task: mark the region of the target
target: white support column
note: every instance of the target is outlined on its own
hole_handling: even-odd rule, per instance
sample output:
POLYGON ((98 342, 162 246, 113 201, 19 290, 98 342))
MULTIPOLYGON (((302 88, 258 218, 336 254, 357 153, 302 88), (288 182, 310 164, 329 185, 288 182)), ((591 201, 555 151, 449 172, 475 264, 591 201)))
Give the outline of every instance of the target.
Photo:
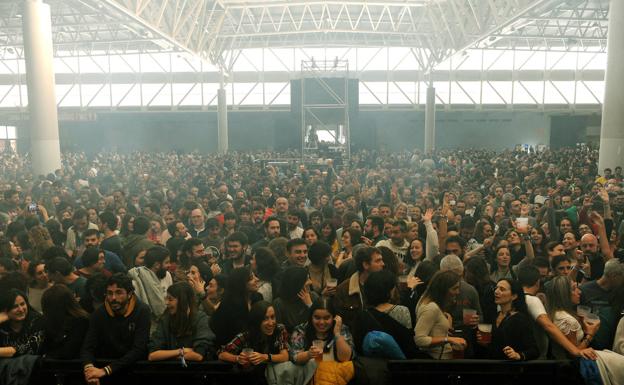
POLYGON ((435 99, 435 89, 431 84, 427 89, 425 119, 424 149, 425 153, 430 153, 434 151, 435 147, 435 116, 436 112, 435 99))
POLYGON ((221 82, 220 87, 218 90, 217 98, 218 100, 218 154, 226 154, 228 150, 228 131, 227 108, 227 96, 225 88, 224 76, 222 72, 221 77, 221 82))
POLYGON ((23 5, 23 17, 22 22, 28 92, 29 128, 31 144, 30 149, 33 173, 37 175, 50 173, 61 167, 60 147, 53 64, 53 57, 50 6, 39 0, 24 0, 23 5))
POLYGON ((603 175, 603 170, 608 167, 612 169, 617 166, 624 166, 624 68, 622 64, 624 60, 624 1, 620 0, 610 0, 607 48, 607 66, 605 78, 605 94, 603 106, 599 159, 599 173, 603 175))

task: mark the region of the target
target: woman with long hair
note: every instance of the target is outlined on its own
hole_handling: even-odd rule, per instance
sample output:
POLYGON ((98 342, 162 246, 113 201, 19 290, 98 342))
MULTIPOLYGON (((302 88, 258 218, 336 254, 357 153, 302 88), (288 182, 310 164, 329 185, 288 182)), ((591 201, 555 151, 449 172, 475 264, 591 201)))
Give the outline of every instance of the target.
POLYGON ((494 293, 496 285, 491 279, 487 263, 483 257, 474 257, 466 261, 464 265, 465 270, 464 277, 466 282, 475 287, 479 295, 479 300, 482 311, 483 319, 483 323, 493 323, 497 314, 497 308, 494 302, 494 293))
POLYGON ((352 361, 354 348, 353 339, 347 326, 343 324, 340 316, 336 314, 329 299, 324 298, 311 306, 307 322, 297 325, 290 337, 290 355, 293 362, 300 365, 306 365, 318 359, 319 366, 316 370, 314 383, 320 383, 327 371, 335 375, 334 379, 336 384, 346 384, 354 377, 354 367, 352 361), (314 341, 323 341, 323 348, 314 345, 314 341))
POLYGON ((313 226, 309 226, 305 228, 303 232, 302 237, 305 241, 307 246, 309 247, 318 241, 320 237, 318 230, 314 227, 313 226))
POLYGON ((259 301, 251 307, 246 325, 243 331, 238 333, 224 345, 218 355, 219 360, 240 365, 244 368, 252 368, 252 375, 257 383, 267 383, 265 372, 267 365, 283 363, 287 362, 289 358, 288 349, 288 333, 284 325, 277 323, 274 306, 265 301, 259 301))
POLYGON ((392 293, 396 284, 396 276, 388 270, 382 270, 370 274, 364 286, 364 293, 367 300, 368 308, 360 312, 357 320, 354 324, 354 334, 355 344, 360 354, 367 354, 363 349, 363 343, 367 334, 372 331, 383 331, 393 337, 406 358, 417 358, 419 351, 415 344, 412 323, 412 316, 408 307, 391 303, 392 293))
POLYGON ((43 295, 41 302, 43 313, 43 322, 44 334, 43 353, 50 358, 61 359, 74 359, 79 358, 80 349, 89 326, 88 314, 77 302, 73 292, 66 285, 54 285, 47 290, 43 295))
POLYGON ((214 336, 210 328, 207 315, 198 309, 195 292, 188 282, 178 282, 167 288, 166 303, 166 309, 150 339, 148 348, 149 352, 148 361, 160 361, 180 358, 190 361, 201 361, 212 355, 214 336))
POLYGON ((332 255, 337 256, 340 250, 340 246, 337 237, 336 228, 331 220, 324 220, 321 225, 320 230, 320 240, 324 241, 332 247, 332 255))
POLYGON ((241 332, 245 329, 251 305, 261 299, 261 296, 257 293, 258 279, 248 267, 232 269, 228 279, 227 286, 223 295, 223 299, 210 320, 210 326, 215 334, 217 346, 223 345, 232 339, 236 334, 241 332))
POLYGON ((510 264, 511 264, 511 254, 508 246, 501 246, 496 249, 495 265, 494 263, 492 267, 492 272, 490 276, 491 281, 495 282, 503 278, 515 279, 515 275, 510 264))
POLYGON ((32 249, 32 260, 40 260, 45 252, 54 245, 52 238, 48 230, 44 226, 38 225, 33 227, 29 230, 29 234, 31 241, 32 249))
MULTIPOLYGON (((600 321, 594 323, 590 322, 584 317, 582 318, 577 316, 576 308, 580 303, 581 291, 576 282, 567 276, 557 276, 552 279, 546 290, 546 294, 548 301, 547 310, 553 322, 571 342, 581 349, 587 348, 600 327, 600 321)), ((556 359, 563 359, 567 358, 566 352, 557 345, 553 346, 553 354, 556 359)))
POLYGON ((451 359, 453 349, 464 350, 467 342, 462 338, 449 336, 449 330, 453 324, 452 316, 446 311, 454 302, 460 291, 460 283, 461 277, 453 271, 437 272, 431 280, 427 288, 416 307, 416 324, 414 330, 415 334, 414 338, 417 346, 428 353, 433 359, 451 359))
POLYGON ((276 315, 278 322, 285 325, 286 329, 291 333, 295 326, 305 322, 310 306, 318 299, 318 295, 310 288, 312 282, 309 276, 308 270, 302 267, 290 267, 285 270, 280 290, 280 297, 274 301, 276 315))
POLYGON ((41 303, 43 294, 51 285, 46 271, 45 270, 45 263, 42 261, 34 261, 29 264, 27 273, 30 280, 27 294, 32 307, 40 313, 42 310, 41 303))
POLYGON ((536 359, 540 354, 534 337, 532 325, 533 321, 529 315, 522 286, 516 281, 508 278, 502 278, 497 283, 495 291, 495 302, 500 309, 491 330, 491 342, 484 340, 483 335, 479 330, 477 334, 477 341, 482 345, 488 345, 489 356, 493 359, 524 360, 536 359))
POLYGON ((311 289, 319 295, 326 296, 333 296, 335 293, 336 285, 332 286, 328 285, 328 281, 332 279, 337 279, 338 272, 336 266, 329 263, 331 256, 331 248, 327 243, 320 241, 310 247, 308 251, 308 257, 310 264, 308 270, 311 282, 311 289))
POLYGON ((346 228, 342 233, 342 238, 341 236, 343 250, 339 254, 335 262, 337 269, 345 260, 349 260, 352 256, 353 247, 361 243, 362 243, 362 232, 353 228, 346 228))
POLYGON ((36 355, 40 353, 43 340, 43 328, 41 315, 30 306, 26 294, 16 289, 11 289, 0 293, 0 358, 16 357, 27 354, 36 355))
POLYGON ((271 303, 274 297, 274 280, 279 271, 279 263, 273 251, 267 247, 259 247, 253 252, 251 263, 252 267, 259 280, 258 291, 262 296, 264 300, 271 303))

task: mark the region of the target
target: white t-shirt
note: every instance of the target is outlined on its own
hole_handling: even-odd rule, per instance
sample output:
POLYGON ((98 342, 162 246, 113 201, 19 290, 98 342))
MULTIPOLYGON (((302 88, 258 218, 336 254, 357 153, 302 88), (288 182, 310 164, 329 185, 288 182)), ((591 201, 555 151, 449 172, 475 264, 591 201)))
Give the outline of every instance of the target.
POLYGON ((529 313, 532 319, 536 321, 539 316, 543 314, 547 314, 544 306, 540 299, 535 296, 526 293, 525 298, 529 313))
MULTIPOLYGON (((557 311, 554 317, 553 322, 562 333, 566 336, 571 333, 575 333, 577 344, 580 343, 584 335, 581 325, 575 317, 564 311, 557 311)), ((552 350, 553 356, 557 359, 563 359, 567 358, 567 355, 563 348, 558 345, 554 345, 552 350)))
POLYGON ((529 314, 533 320, 533 327, 534 335, 540 354, 539 359, 547 359, 549 339, 544 329, 536 322, 538 318, 542 315, 546 315, 547 313, 543 304, 541 300, 535 296, 526 293, 525 298, 529 314))

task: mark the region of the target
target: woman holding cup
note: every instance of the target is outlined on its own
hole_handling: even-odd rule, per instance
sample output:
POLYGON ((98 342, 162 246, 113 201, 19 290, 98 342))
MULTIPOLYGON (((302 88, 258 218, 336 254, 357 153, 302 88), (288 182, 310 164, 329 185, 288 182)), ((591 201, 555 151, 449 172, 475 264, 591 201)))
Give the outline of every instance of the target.
POLYGON ((489 356, 493 359, 526 360, 536 359, 540 354, 533 334, 532 321, 529 316, 524 293, 520 284, 514 280, 503 278, 498 281, 495 290, 495 303, 499 306, 500 310, 494 324, 489 327, 481 324, 477 332, 477 342, 483 346, 488 346, 489 356), (492 333, 488 336, 488 328, 492 333))
POLYGON ((236 364, 252 371, 259 383, 265 383, 265 369, 267 365, 288 362, 288 333, 283 325, 277 323, 273 306, 265 301, 260 301, 253 304, 249 312, 247 329, 241 333, 237 334, 230 342, 223 346, 218 355, 219 360, 236 364))
MULTIPOLYGON (((558 276, 553 278, 546 292, 548 300, 548 312, 553 322, 571 342, 575 344, 580 350, 589 347, 594 335, 596 334, 600 326, 600 322, 591 312, 589 307, 579 306, 581 295, 581 291, 576 282, 565 276, 558 276)), ((554 343, 553 348, 553 355, 558 359, 563 359, 567 358, 566 352, 558 345, 554 343)))
POLYGON ((320 378, 330 373, 337 376, 332 378, 338 383, 347 384, 354 376, 354 369, 352 361, 353 353, 353 339, 347 326, 342 323, 341 317, 335 314, 327 297, 314 303, 311 308, 307 322, 299 325, 294 329, 290 339, 290 357, 292 362, 298 365, 304 365, 308 367, 315 364, 317 366, 314 383, 320 383, 320 378))
POLYGON ((415 344, 435 359, 452 359, 454 350, 464 350, 467 344, 464 338, 448 336, 453 324, 451 315, 445 311, 455 300, 460 291, 460 283, 461 277, 453 271, 437 272, 431 280, 425 292, 416 306, 416 325, 414 329, 414 340, 415 344))

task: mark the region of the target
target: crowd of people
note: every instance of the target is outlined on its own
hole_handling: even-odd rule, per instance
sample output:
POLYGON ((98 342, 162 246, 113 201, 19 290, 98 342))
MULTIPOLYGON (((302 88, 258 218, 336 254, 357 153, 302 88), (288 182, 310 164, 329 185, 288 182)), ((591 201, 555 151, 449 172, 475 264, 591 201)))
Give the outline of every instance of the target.
POLYGON ((233 364, 254 383, 345 384, 360 376, 372 378, 387 359, 430 359, 485 358, 506 360, 573 359, 579 380, 624 384, 624 249, 624 177, 621 167, 597 171, 597 150, 584 147, 557 150, 531 151, 442 150, 435 153, 358 151, 339 166, 327 159, 304 163, 293 161, 295 153, 232 153, 222 156, 191 153, 63 154, 63 168, 47 176, 31 175, 28 158, 12 153, 0 154, 0 190, 0 348, 2 384, 28 382, 15 374, 15 369, 33 373, 41 357, 82 360, 85 380, 89 385, 115 379, 141 360, 189 362, 219 360, 233 364))

